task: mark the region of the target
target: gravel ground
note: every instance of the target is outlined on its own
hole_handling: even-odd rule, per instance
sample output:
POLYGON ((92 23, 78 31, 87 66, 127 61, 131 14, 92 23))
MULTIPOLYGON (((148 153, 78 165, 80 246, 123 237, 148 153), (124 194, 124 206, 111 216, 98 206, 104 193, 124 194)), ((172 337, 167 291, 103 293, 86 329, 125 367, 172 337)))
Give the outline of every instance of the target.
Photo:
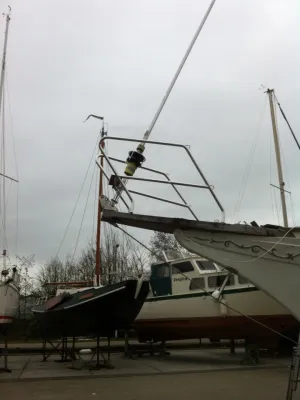
MULTIPOLYGON (((0 387, 1 399, 16 400, 48 400, 52 399, 59 400, 87 400, 91 399, 114 400, 161 400, 197 399, 248 400, 285 400, 288 377, 288 370, 282 370, 272 369, 270 370, 213 372, 209 373, 197 373, 132 377, 122 378, 115 377, 109 378, 36 381, 20 382, 1 382, 0 387)), ((300 389, 293 400, 300 400, 300 389)))

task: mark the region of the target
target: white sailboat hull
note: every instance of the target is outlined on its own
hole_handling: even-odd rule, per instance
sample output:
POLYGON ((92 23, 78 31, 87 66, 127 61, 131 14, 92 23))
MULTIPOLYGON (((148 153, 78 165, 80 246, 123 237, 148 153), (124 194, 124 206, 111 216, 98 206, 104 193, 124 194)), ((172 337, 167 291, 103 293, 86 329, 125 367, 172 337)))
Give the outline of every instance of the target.
POLYGON ((175 230, 174 234, 179 243, 188 250, 215 262, 227 269, 234 271, 243 276, 250 281, 256 286, 274 298, 290 311, 300 321, 300 239, 295 233, 295 237, 288 237, 282 238, 278 237, 238 234, 196 229, 198 230, 175 230))
POLYGON ((269 225, 261 227, 245 225, 218 223, 161 217, 120 213, 105 209, 102 217, 103 221, 115 223, 174 234, 177 241, 185 248, 191 252, 214 262, 228 270, 243 276, 263 291, 275 299, 292 313, 300 321, 300 228, 282 228, 269 225))
POLYGON ((17 289, 13 283, 8 283, 0 282, 0 326, 4 324, 9 324, 13 322, 13 320, 17 315, 19 307, 19 293, 17 289))

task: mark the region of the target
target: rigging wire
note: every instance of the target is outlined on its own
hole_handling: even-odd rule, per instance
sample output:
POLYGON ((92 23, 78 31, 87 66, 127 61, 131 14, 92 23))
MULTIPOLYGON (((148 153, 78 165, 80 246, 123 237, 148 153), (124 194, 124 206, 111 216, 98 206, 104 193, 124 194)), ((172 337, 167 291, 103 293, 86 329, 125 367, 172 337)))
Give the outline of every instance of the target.
MULTIPOLYGON (((1 227, 0 232, 3 231, 5 234, 5 242, 4 249, 7 249, 8 247, 7 234, 8 233, 4 232, 4 218, 2 213, 1 223, 1 227)), ((9 196, 11 189, 12 185, 12 181, 10 179, 10 185, 6 194, 5 205, 4 209, 7 210, 8 204, 9 196)))
POLYGON ((250 150, 249 158, 248 159, 244 173, 242 181, 242 184, 240 188, 237 201, 234 210, 232 218, 232 221, 238 215, 242 202, 244 196, 247 183, 249 178, 250 172, 254 157, 256 149, 258 143, 261 130, 261 128, 266 109, 267 99, 265 99, 264 105, 258 121, 256 132, 252 146, 250 150))
MULTIPOLYGON (((1 232, 3 228, 3 217, 4 213, 3 211, 4 209, 2 195, 2 186, 4 182, 4 176, 0 178, 1 179, 0 188, 0 205, 1 225, 1 232)), ((3 143, 1 139, 0 141, 0 168, 2 173, 3 173, 2 169, 3 163, 3 143)), ((1 135, 5 134, 4 133, 4 103, 3 101, 2 108, 0 108, 0 115, 3 114, 3 118, 1 124, 1 135)), ((2 93, 0 93, 0 96, 2 96, 2 93)), ((1 103, 1 98, 0 101, 1 103)), ((1 241, 1 237, 0 239, 1 241)))
MULTIPOLYGON (((96 179, 95 186, 94 201, 93 212, 93 216, 92 233, 92 244, 95 240, 95 225, 96 213, 98 201, 97 203, 98 182, 99 182, 98 176, 100 171, 98 171, 99 169, 97 168, 95 175, 95 181, 96 179)), ((99 202, 99 199, 98 200, 99 202)))
MULTIPOLYGON (((11 131, 13 146, 14 159, 16 174, 16 178, 19 182, 19 170, 16 152, 16 144, 14 130, 12 114, 10 96, 9 87, 8 76, 8 72, 6 71, 5 79, 7 95, 8 103, 9 115, 10 121, 11 131)), ((16 210, 16 239, 15 237, 16 243, 16 255, 18 254, 19 240, 19 184, 17 184, 17 189, 16 210)))
POLYGON ((277 217, 277 225, 280 225, 280 211, 277 200, 276 193, 277 195, 276 188, 273 187, 273 192, 272 192, 274 196, 275 206, 276 213, 277 217))
MULTIPOLYGON (((243 313, 219 299, 215 298, 212 293, 208 292, 206 289, 201 286, 191 278, 177 268, 176 269, 176 265, 172 265, 172 268, 175 268, 179 274, 180 274, 195 285, 204 292, 207 296, 211 297, 216 301, 223 305, 230 310, 246 318, 268 330, 295 344, 298 343, 285 335, 268 326, 252 317, 248 315, 243 313)), ((125 232, 123 228, 116 224, 116 228, 117 227, 132 238, 132 239, 136 241, 147 250, 152 254, 165 263, 167 262, 163 257, 152 250, 137 239, 132 235, 127 232, 125 232)), ((289 230, 286 233, 273 247, 280 243, 280 242, 286 235, 292 231, 294 227, 289 230)), ((168 262, 169 266, 171 264, 168 262)))
POLYGON ((89 162, 88 167, 85 174, 79 193, 73 208, 69 221, 66 228, 63 236, 59 245, 55 258, 57 258, 62 246, 67 234, 72 221, 74 215, 80 198, 83 190, 83 188, 87 179, 88 173, 90 169, 90 167, 94 158, 94 155, 96 151, 98 144, 98 143, 100 139, 100 135, 99 135, 96 142, 92 155, 89 162))
POLYGON ((291 126, 278 100, 278 99, 274 93, 274 97, 276 102, 283 117, 287 124, 292 135, 299 150, 300 150, 300 145, 291 126))
MULTIPOLYGON (((286 190, 286 186, 284 186, 285 193, 289 193, 291 197, 291 185, 289 176, 289 172, 285 156, 283 151, 281 152, 282 156, 283 162, 285 174, 285 181, 287 181, 289 190, 290 191, 286 190)), ((292 208, 291 210, 291 215, 292 213, 292 208)), ((295 225, 294 221, 293 224, 294 225, 295 225)), ((293 219, 293 214, 292 217, 293 219)), ((279 140, 280 142, 280 139, 279 140)))
MULTIPOLYGON (((281 223, 281 216, 283 219, 282 209, 278 203, 276 188, 273 188, 274 197, 276 210, 277 216, 277 224, 280 225, 281 223)), ((274 107, 274 112, 275 124, 277 132, 279 132, 278 128, 278 124, 277 111, 276 107, 274 107)), ((282 147, 280 144, 280 140, 279 135, 278 133, 279 150, 281 158, 282 158, 282 147)), ((271 133, 273 139, 273 132, 272 134, 271 133)), ((282 200, 279 200, 279 204, 281 201, 282 200)), ((273 91, 273 95, 274 97, 274 93, 273 91)), ((275 146, 274 144, 274 148, 275 150, 275 146)))
POLYGON ((295 227, 296 223, 295 213, 293 200, 291 191, 290 193, 289 191, 290 204, 291 210, 292 219, 292 223, 295 227))
POLYGON ((84 211, 82 217, 80 226, 76 242, 72 258, 72 261, 74 261, 78 245, 80 236, 86 211, 88 202, 90 195, 91 190, 96 168, 96 164, 95 163, 94 167, 90 184, 87 197, 85 204, 84 211))
POLYGON ((271 200, 272 212, 273 221, 275 221, 276 217, 275 212, 276 210, 277 218, 277 223, 279 226, 279 217, 277 205, 276 200, 276 194, 273 186, 272 185, 272 181, 273 161, 272 157, 273 151, 273 145, 274 147, 273 139, 273 135, 270 129, 269 140, 269 180, 270 196, 271 200))
POLYGON ((2 160, 1 158, 2 163, 1 166, 3 175, 2 180, 2 194, 1 192, 2 198, 2 227, 3 235, 2 239, 3 243, 3 250, 7 249, 7 242, 6 221, 6 209, 7 204, 6 200, 5 181, 5 176, 4 176, 6 172, 5 169, 5 115, 4 94, 4 90, 2 93, 2 131, 1 150, 2 160))
MULTIPOLYGON (((286 339, 295 344, 295 341, 272 328, 266 325, 252 317, 243 313, 236 309, 230 306, 225 302, 219 299, 217 299, 209 292, 195 282, 193 282, 200 289, 206 293, 206 295, 212 297, 216 301, 223 305, 227 308, 259 325, 268 330, 286 339)), ((164 262, 166 261, 159 255, 143 243, 137 239, 126 230, 120 227, 118 224, 113 225, 124 233, 128 245, 129 243, 128 236, 135 241, 153 255, 164 262)), ((261 258, 274 248, 278 244, 295 228, 293 227, 286 232, 284 236, 279 239, 277 243, 274 244, 270 250, 263 254, 261 256, 251 260, 245 261, 243 262, 252 262, 260 258, 261 258)), ((177 269, 179 273, 191 282, 193 281, 188 276, 177 269)))
MULTIPOLYGON (((291 197, 291 186, 289 177, 289 173, 286 160, 285 155, 282 149, 283 149, 280 136, 278 134, 278 139, 280 147, 280 154, 283 161, 284 170, 285 174, 284 173, 285 179, 283 180, 287 181, 289 189, 289 191, 287 191, 285 185, 284 188, 285 193, 289 193, 291 197)), ((278 129, 277 110, 275 106, 274 110, 275 114, 275 120, 277 128, 277 132, 278 130, 278 129)), ((294 226, 295 224, 295 220, 293 215, 292 215, 293 223, 294 226)), ((276 98, 275 94, 273 94, 275 99, 278 105, 278 101, 276 98)), ((291 214, 294 214, 293 213, 292 208, 291 210, 291 214)), ((280 223, 281 222, 277 223, 280 224, 280 223)))

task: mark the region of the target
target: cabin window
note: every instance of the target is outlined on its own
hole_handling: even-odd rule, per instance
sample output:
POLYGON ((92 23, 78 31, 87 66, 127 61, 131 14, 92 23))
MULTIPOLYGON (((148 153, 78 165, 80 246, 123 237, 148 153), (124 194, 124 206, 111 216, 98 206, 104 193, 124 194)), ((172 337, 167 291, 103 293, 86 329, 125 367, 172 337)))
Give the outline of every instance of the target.
MULTIPOLYGON (((217 275, 215 276, 210 276, 208 279, 208 285, 210 288, 214 288, 221 287, 227 276, 228 275, 217 275)), ((234 276, 232 275, 231 274, 227 282, 226 286, 230 286, 234 285, 234 276)))
POLYGON ((165 265, 167 266, 163 266, 159 268, 158 267, 157 276, 162 278, 163 277, 169 277, 170 273, 170 270, 169 266, 165 265))
POLYGON ((239 284, 249 284, 249 281, 242 276, 238 275, 238 280, 239 284))
POLYGON ((183 263, 178 263, 173 265, 172 269, 172 273, 173 275, 177 274, 190 272, 194 271, 194 269, 191 263, 192 262, 181 262, 183 263))
POLYGON ((152 277, 159 278, 169 277, 170 275, 170 269, 168 265, 166 264, 160 264, 162 265, 153 266, 152 269, 152 274, 151 272, 152 277))
POLYGON ((206 261, 196 261, 197 264, 201 271, 202 270, 216 270, 216 268, 213 262, 205 260, 206 261))
POLYGON ((203 278, 193 278, 191 281, 190 286, 190 290, 196 290, 200 289, 205 288, 205 279, 203 278))

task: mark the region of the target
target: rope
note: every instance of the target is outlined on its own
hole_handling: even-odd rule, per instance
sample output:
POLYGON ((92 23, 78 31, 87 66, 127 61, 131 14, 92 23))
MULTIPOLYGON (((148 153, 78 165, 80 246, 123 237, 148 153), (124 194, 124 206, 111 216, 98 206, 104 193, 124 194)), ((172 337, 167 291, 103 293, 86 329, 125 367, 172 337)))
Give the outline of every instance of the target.
POLYGON ((292 135, 299 150, 300 150, 300 145, 290 124, 277 98, 274 93, 274 97, 276 102, 283 117, 287 124, 292 135))
MULTIPOLYGON (((179 274, 180 274, 195 285, 200 289, 208 296, 212 297, 214 300, 223 305, 230 310, 246 318, 268 330, 282 337, 283 338, 288 340, 294 344, 298 343, 287 336, 281 333, 266 325, 252 317, 243 313, 219 299, 216 299, 212 294, 202 287, 196 282, 178 269, 175 265, 172 265, 168 262, 169 265, 176 269, 179 274)), ((132 239, 136 241, 147 250, 154 255, 159 259, 165 263, 167 261, 157 254, 148 247, 141 242, 132 235, 128 233, 117 225, 115 226, 126 234, 130 236, 132 239)), ((294 227, 287 231, 286 234, 273 246, 276 246, 294 227)))
POLYGON ((83 180, 79 193, 72 211, 70 218, 63 236, 58 248, 55 258, 57 258, 60 251, 63 243, 65 239, 71 223, 78 204, 84 186, 86 181, 91 164, 94 158, 94 155, 98 145, 98 143, 100 139, 100 134, 96 142, 91 158, 89 162, 88 167, 83 180))

